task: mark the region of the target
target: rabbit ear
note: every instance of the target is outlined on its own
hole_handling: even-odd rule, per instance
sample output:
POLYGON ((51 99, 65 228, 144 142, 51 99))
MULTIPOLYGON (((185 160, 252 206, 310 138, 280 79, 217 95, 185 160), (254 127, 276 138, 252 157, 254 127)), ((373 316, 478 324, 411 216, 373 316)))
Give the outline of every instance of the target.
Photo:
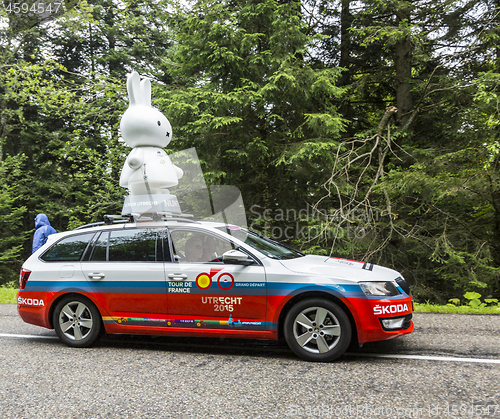
POLYGON ((140 82, 141 94, 141 102, 142 104, 150 107, 151 105, 151 83, 149 79, 145 79, 140 82))
POLYGON ((134 70, 127 78, 127 89, 129 97, 129 101, 130 101, 129 105, 139 105, 141 102, 141 97, 140 92, 141 94, 140 83, 140 78, 139 74, 134 70))

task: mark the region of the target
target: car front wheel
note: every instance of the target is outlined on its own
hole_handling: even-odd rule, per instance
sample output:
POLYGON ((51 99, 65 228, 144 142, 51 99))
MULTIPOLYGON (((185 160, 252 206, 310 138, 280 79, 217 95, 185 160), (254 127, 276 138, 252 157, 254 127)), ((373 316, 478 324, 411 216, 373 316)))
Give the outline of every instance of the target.
POLYGON ((59 301, 54 311, 53 320, 54 328, 59 338, 66 344, 73 347, 89 347, 99 338, 102 326, 100 314, 94 304, 87 299, 78 295, 66 297, 59 301))
POLYGON ((345 312, 336 304, 328 300, 318 298, 300 301, 292 307, 285 318, 284 329, 285 340, 292 351, 301 358, 308 361, 326 362, 331 361, 341 356, 347 349, 350 343, 352 334, 350 322, 345 312))

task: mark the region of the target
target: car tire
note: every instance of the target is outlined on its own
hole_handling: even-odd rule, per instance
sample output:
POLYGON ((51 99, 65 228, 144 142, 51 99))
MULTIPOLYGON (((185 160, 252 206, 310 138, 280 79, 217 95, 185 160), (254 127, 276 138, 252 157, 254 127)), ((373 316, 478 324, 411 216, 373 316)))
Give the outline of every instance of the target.
POLYGON ((347 349, 350 343, 352 334, 351 325, 346 313, 336 304, 329 300, 317 298, 303 300, 295 304, 286 315, 284 326, 284 335, 289 348, 298 356, 304 360, 318 362, 326 362, 334 360, 342 355, 347 349))
POLYGON ((58 302, 55 308, 53 316, 53 322, 54 328, 59 338, 67 345, 73 347, 88 347, 95 343, 101 335, 102 325, 102 320, 99 312, 97 308, 91 301, 80 295, 66 296, 58 302))

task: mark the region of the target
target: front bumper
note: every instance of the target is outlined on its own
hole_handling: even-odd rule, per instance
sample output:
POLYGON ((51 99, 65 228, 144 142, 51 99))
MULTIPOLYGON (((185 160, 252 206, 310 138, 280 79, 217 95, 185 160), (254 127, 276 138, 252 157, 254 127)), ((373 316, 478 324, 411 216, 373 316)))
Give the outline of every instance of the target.
POLYGON ((362 343, 385 340, 411 333, 414 329, 414 325, 412 320, 413 304, 413 299, 411 295, 406 297, 388 298, 381 299, 377 298, 350 298, 345 302, 353 315, 357 328, 358 342, 362 343))

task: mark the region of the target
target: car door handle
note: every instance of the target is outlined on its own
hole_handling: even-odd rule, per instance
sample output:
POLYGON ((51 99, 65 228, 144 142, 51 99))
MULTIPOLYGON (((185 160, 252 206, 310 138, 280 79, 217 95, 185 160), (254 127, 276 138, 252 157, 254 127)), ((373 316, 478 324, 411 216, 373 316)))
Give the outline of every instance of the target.
POLYGON ((168 273, 168 278, 177 281, 183 281, 187 279, 188 277, 188 276, 184 274, 180 274, 173 273, 169 274, 168 273))
POLYGON ((106 276, 105 275, 104 273, 88 273, 88 277, 93 280, 97 280, 102 279, 106 276))

